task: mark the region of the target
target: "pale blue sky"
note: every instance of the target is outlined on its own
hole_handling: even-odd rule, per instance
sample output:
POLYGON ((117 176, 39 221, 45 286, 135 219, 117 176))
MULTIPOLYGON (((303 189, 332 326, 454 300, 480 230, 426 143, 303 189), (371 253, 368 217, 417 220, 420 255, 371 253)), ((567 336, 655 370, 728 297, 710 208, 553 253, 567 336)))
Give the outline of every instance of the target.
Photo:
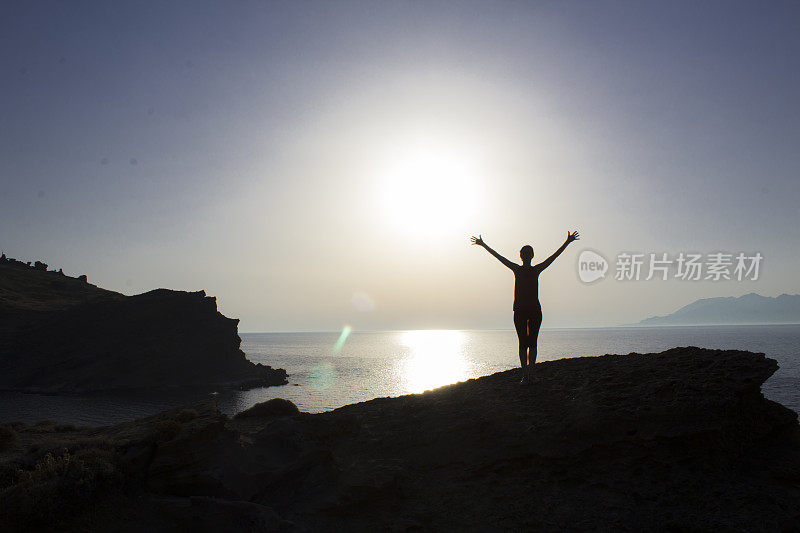
POLYGON ((800 5, 796 2, 724 2, 225 2, 5 2, 0 5, 0 247, 13 257, 44 260, 73 274, 85 273, 98 285, 130 294, 161 287, 206 291, 217 297, 222 312, 242 319, 242 331, 334 330, 349 322, 357 329, 510 327, 512 277, 481 250, 466 245, 475 232, 514 260, 522 243, 532 243, 540 260, 561 243, 567 229, 578 228, 583 236, 541 279, 546 326, 614 325, 669 312, 702 296, 798 293, 800 161, 800 5), (762 252, 765 261, 759 282, 602 282, 584 286, 576 277, 575 258, 585 246, 612 257, 619 252, 762 252), (356 292, 375 304, 367 313, 350 302, 356 292), (430 160, 435 176, 407 176, 430 160), (399 192, 395 181, 416 183, 399 192), (414 201, 431 192, 423 206, 414 201))

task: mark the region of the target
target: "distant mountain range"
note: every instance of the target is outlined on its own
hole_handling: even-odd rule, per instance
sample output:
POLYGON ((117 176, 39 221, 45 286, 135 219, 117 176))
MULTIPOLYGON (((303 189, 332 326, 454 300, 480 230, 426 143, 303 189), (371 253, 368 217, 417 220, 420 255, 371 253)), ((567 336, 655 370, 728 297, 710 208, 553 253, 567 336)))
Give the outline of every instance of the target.
POLYGON ((752 293, 738 297, 722 297, 701 299, 683 307, 671 314, 664 316, 654 316, 632 325, 639 326, 686 325, 756 324, 771 323, 800 323, 800 295, 783 294, 777 297, 767 297, 752 293))

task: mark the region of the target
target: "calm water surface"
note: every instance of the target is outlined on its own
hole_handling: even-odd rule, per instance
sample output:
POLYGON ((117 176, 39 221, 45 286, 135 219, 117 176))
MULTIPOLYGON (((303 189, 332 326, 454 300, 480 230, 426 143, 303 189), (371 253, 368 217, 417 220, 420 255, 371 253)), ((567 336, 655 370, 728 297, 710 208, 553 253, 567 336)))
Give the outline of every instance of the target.
MULTIPOLYGON (((518 366, 516 336, 512 330, 421 330, 417 331, 355 332, 347 336, 337 333, 280 333, 242 334, 242 348, 251 360, 287 369, 290 385, 242 391, 221 392, 216 396, 223 411, 231 415, 269 398, 282 397, 293 401, 304 411, 319 412, 378 397, 408 394, 518 366)), ((800 325, 771 325, 767 326, 718 326, 542 330, 539 341, 539 361, 586 355, 660 351, 677 346, 694 346, 763 352, 778 361, 780 368, 763 386, 765 396, 800 412, 800 325)), ((207 396, 207 392, 138 395, 110 394, 64 397, 0 392, 0 421, 19 420, 30 422, 45 419, 92 425, 102 425, 152 414, 167 408, 186 404, 207 396)))

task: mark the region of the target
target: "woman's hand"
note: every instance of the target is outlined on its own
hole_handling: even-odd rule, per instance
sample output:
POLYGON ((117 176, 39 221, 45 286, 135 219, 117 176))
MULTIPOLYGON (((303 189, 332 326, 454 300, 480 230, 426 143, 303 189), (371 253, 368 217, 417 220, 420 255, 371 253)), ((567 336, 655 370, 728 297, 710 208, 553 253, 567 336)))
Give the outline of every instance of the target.
POLYGON ((574 241, 579 240, 579 236, 578 231, 575 231, 571 233, 568 230, 568 235, 566 241, 568 243, 570 243, 574 241))
POLYGON ((485 244, 483 240, 481 235, 477 236, 479 237, 472 236, 471 239, 472 244, 475 245, 484 246, 485 244))

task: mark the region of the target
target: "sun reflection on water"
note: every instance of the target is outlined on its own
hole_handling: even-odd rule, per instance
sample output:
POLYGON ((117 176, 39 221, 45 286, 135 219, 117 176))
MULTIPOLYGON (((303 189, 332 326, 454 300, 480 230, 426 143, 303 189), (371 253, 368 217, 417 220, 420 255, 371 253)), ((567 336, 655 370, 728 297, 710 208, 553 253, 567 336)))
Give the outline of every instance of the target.
POLYGON ((465 342, 466 338, 463 332, 450 330, 415 330, 401 333, 401 342, 408 350, 407 354, 400 360, 398 369, 403 393, 417 393, 444 385, 467 379, 469 372, 469 363, 464 353, 465 342))

